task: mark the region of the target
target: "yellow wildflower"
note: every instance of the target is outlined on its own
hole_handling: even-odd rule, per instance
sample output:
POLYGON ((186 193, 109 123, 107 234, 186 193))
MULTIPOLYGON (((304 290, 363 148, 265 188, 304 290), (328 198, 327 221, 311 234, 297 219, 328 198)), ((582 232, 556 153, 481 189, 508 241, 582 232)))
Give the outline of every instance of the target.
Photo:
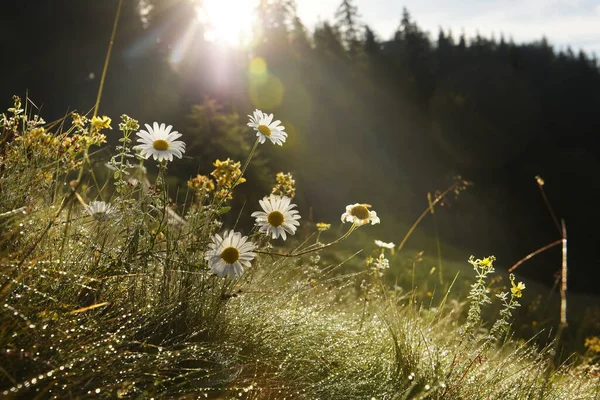
POLYGON ((589 337, 585 339, 584 345, 588 350, 589 351, 593 353, 600 353, 600 338, 596 336, 592 336, 594 337, 589 337))
POLYGON ((195 178, 191 179, 187 182, 188 186, 191 190, 195 191, 199 199, 201 199, 209 194, 215 190, 215 186, 213 181, 210 177, 203 175, 198 174, 195 178))
POLYGON ((290 173, 285 174, 282 172, 278 172, 276 175, 276 184, 272 190, 272 194, 278 195, 282 197, 285 196, 292 198, 295 196, 295 181, 290 173))
POLYGON ((241 164, 239 161, 235 162, 228 158, 227 160, 223 161, 217 159, 214 163, 215 169, 210 175, 213 176, 217 183, 218 190, 228 190, 239 184, 243 183, 247 180, 242 177, 242 173, 240 168, 241 164))
POLYGON ((511 280, 512 288, 511 287, 511 292, 514 296, 518 298, 522 297, 522 290, 526 289, 525 288, 525 284, 523 282, 519 282, 519 283, 515 285, 515 282, 511 280))
POLYGON ((478 260, 476 261, 479 266, 483 268, 487 268, 492 266, 494 261, 495 261, 495 257, 493 256, 489 256, 491 257, 487 257, 482 260, 478 260))
POLYGON ((327 230, 331 228, 331 224, 326 223, 322 222, 318 222, 316 225, 318 231, 323 231, 327 230))
POLYGON ((83 129, 87 123, 88 122, 88 118, 77 113, 73 113, 72 116, 73 124, 81 129, 83 129))
POLYGON ((106 116, 98 117, 99 116, 94 116, 91 120, 92 127, 96 129, 96 130, 107 129, 112 129, 111 125, 110 127, 111 122, 111 118, 110 118, 106 116))

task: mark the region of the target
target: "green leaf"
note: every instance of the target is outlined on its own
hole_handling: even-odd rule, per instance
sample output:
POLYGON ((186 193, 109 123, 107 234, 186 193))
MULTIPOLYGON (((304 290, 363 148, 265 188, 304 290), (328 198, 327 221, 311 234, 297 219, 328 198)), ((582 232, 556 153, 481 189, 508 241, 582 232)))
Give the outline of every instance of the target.
POLYGON ((217 215, 220 215, 226 213, 231 210, 231 207, 229 206, 227 206, 222 208, 217 211, 217 215))

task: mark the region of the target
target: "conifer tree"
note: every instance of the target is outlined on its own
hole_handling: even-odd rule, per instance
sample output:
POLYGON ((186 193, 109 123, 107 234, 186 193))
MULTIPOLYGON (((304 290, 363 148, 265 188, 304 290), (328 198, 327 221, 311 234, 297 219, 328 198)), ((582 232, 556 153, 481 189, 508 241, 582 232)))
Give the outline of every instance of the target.
POLYGON ((364 47, 365 53, 369 55, 373 55, 378 53, 380 49, 380 44, 375 34, 370 27, 366 25, 364 35, 364 47))
POLYGON ((354 5, 352 0, 342 0, 342 2, 338 8, 335 15, 336 21, 336 26, 340 32, 343 45, 347 48, 351 55, 355 54, 359 47, 359 25, 358 18, 359 20, 358 8, 354 5))
POLYGON ((316 50, 330 57, 344 57, 344 48, 340 36, 339 31, 328 22, 324 22, 321 26, 316 27, 314 33, 314 41, 316 50))

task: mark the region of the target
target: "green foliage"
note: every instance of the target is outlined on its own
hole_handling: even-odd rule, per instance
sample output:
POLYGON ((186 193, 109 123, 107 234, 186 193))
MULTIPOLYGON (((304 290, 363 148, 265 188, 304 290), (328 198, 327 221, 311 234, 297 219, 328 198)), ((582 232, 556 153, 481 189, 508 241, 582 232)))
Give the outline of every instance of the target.
POLYGON ((521 282, 517 285, 515 285, 515 278, 513 274, 511 274, 510 279, 512 287, 510 295, 508 292, 503 292, 496 295, 500 298, 503 304, 500 312, 500 316, 490 330, 490 336, 495 339, 499 339, 502 334, 508 333, 511 325, 510 320, 512 316, 512 310, 516 309, 520 305, 516 299, 522 296, 521 290, 525 288, 525 285, 521 282))
MULTIPOLYGON (((237 161, 241 161, 247 156, 251 149, 254 137, 248 133, 245 124, 240 121, 240 117, 237 113, 225 111, 223 106, 214 99, 206 98, 201 104, 193 106, 186 120, 185 132, 189 138, 186 148, 188 153, 193 154, 194 158, 190 160, 184 160, 179 168, 178 176, 194 176, 197 172, 206 173, 211 170, 214 159, 224 160, 228 158, 237 161)), ((270 190, 274 173, 261 149, 257 149, 253 157, 253 162, 248 171, 248 177, 254 182, 253 191, 249 192, 252 198, 260 197, 270 190)))
POLYGON ((467 322, 465 328, 465 332, 471 335, 481 321, 481 308, 487 304, 491 304, 491 300, 487 293, 486 280, 487 276, 495 272, 493 265, 495 258, 493 255, 482 260, 480 259, 475 260, 473 256, 471 256, 469 262, 473 267, 477 275, 477 281, 472 284, 470 293, 468 297, 470 300, 470 306, 467 317, 467 322))
MULTIPOLYGON (((445 399, 484 398, 521 399, 592 398, 600 384, 589 366, 575 367, 566 363, 556 370, 549 350, 507 341, 496 347, 497 333, 505 332, 524 286, 512 284, 511 295, 501 294, 505 307, 482 347, 480 339, 464 336, 481 322, 481 307, 489 302, 485 286, 487 276, 493 271, 493 257, 470 261, 477 273, 466 324, 462 326, 458 301, 444 299, 437 308, 417 306, 414 296, 389 289, 382 278, 390 266, 385 242, 378 257, 369 261, 365 270, 341 276, 342 263, 330 264, 319 256, 367 222, 350 213, 355 222, 341 238, 325 244, 320 237, 331 225, 318 223, 314 244, 310 235, 292 251, 276 248, 265 234, 253 229, 248 239, 257 244, 258 257, 240 279, 218 278, 205 260, 214 236, 222 226, 221 216, 231 212, 227 195, 217 195, 219 187, 232 189, 240 181, 253 153, 252 149, 243 167, 229 161, 216 162, 215 184, 209 185, 206 177, 191 182, 190 190, 205 192, 190 204, 173 204, 166 189, 167 161, 160 161, 157 182, 151 185, 143 165, 132 166, 131 133, 137 129, 138 122, 124 115, 120 127, 124 138, 110 164, 116 171, 102 184, 92 177, 93 156, 86 151, 101 142, 98 129, 110 127, 109 119, 88 120, 76 115, 73 130, 84 136, 74 161, 47 178, 56 191, 53 199, 36 190, 21 190, 18 197, 6 191, 1 192, 0 312, 3 318, 0 333, 0 394, 10 398, 47 398, 84 397, 131 398, 203 396, 209 398, 445 399), (80 177, 70 185, 57 185, 76 171, 80 177), (93 200, 102 196, 110 202, 93 200)), ((28 171, 28 176, 36 176, 46 168, 47 159, 9 157, 0 168, 0 183, 17 189, 24 179, 14 171, 28 171), (19 169, 5 162, 13 159, 19 169)), ((10 137, 29 138, 43 123, 33 123, 17 131, 12 128, 23 119, 16 104, 13 116, 5 118, 1 154, 22 151, 23 141, 10 137)), ((291 175, 281 174, 276 189, 288 193, 294 188, 291 175)), ((61 133, 44 127, 44 143, 52 143, 61 133)), ((34 140, 31 151, 43 151, 34 140)))
MULTIPOLYGON (((585 264, 591 256, 583 253, 595 246, 591 235, 584 234, 590 220, 598 221, 598 208, 587 191, 598 192, 596 139, 600 120, 594 117, 600 98, 598 65, 595 57, 574 51, 555 49, 545 38, 529 43, 445 31, 442 37, 427 32, 408 12, 396 16, 400 23, 397 35, 374 41, 370 34, 360 41, 369 55, 353 63, 332 21, 308 33, 293 10, 293 1, 263 1, 258 28, 263 27, 278 37, 263 35, 259 47, 228 52, 202 40, 202 27, 187 35, 195 19, 194 2, 142 1, 155 7, 143 16, 149 29, 144 29, 136 10, 137 1, 125 1, 103 99, 113 120, 124 110, 142 120, 157 118, 176 121, 205 95, 216 96, 234 110, 249 109, 251 100, 244 96, 247 89, 248 56, 261 56, 284 92, 277 112, 297 126, 297 138, 304 138, 312 163, 301 156, 292 169, 301 183, 326 175, 340 183, 325 190, 312 190, 307 203, 329 218, 335 213, 330 196, 345 195, 345 188, 356 185, 359 193, 370 189, 381 202, 402 204, 394 211, 400 221, 413 218, 410 204, 444 174, 459 172, 477 182, 470 204, 488 205, 491 197, 500 196, 492 213, 487 206, 460 208, 460 228, 440 218, 440 233, 460 229, 463 235, 444 235, 450 246, 479 246, 488 241, 496 243, 498 255, 510 253, 511 260, 528 253, 545 231, 542 223, 520 224, 517 230, 508 221, 531 220, 531 212, 539 203, 523 181, 511 179, 514 174, 534 175, 547 170, 546 178, 571 195, 573 219, 575 236, 582 239, 581 251, 569 252, 572 262, 585 264), (486 219, 498 228, 483 235, 479 224, 469 222, 486 219), (332 148, 349 157, 329 162, 332 148), (186 52, 183 37, 192 38, 186 52)), ((94 99, 115 4, 106 1, 87 4, 75 0, 27 9, 15 5, 4 8, 8 18, 2 28, 8 34, 27 26, 22 35, 8 42, 6 52, 18 61, 6 64, 1 85, 5 96, 26 87, 43 94, 45 113, 50 118, 60 117, 69 106, 87 104, 94 99), (67 64, 73 53, 86 62, 67 64), (93 70, 97 78, 86 78, 93 70), (63 28, 54 30, 51 21, 63 28), (47 19, 49 12, 59 19, 47 19)), ((592 292, 594 279, 574 271, 573 287, 585 284, 592 292)), ((552 276, 550 262, 540 264, 544 276, 552 276)))

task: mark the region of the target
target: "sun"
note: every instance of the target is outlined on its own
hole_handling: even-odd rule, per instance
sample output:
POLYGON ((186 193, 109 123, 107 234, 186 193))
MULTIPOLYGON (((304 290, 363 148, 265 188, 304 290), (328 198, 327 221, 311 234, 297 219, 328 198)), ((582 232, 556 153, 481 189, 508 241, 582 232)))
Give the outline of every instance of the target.
POLYGON ((250 38, 254 16, 255 2, 250 0, 202 0, 201 5, 196 8, 198 21, 205 26, 204 38, 208 41, 221 43, 233 46, 240 46, 246 44, 250 38))

